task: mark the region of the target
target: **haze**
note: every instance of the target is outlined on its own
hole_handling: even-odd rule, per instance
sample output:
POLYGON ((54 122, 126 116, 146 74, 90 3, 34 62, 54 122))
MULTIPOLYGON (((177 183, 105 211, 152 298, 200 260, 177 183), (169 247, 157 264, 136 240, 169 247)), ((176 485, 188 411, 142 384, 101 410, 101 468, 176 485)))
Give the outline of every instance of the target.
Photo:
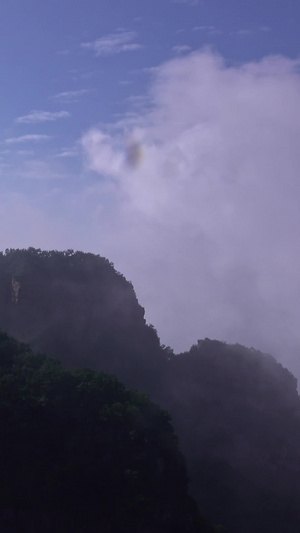
POLYGON ((272 353, 300 377, 300 298, 299 187, 300 89, 298 27, 299 8, 296 1, 271 3, 254 1, 243 6, 233 2, 164 1, 156 4, 138 0, 105 2, 88 1, 40 2, 32 0, 25 9, 21 2, 13 0, 0 8, 3 67, 0 167, 1 185, 0 210, 0 249, 33 246, 45 249, 71 248, 98 253, 109 258, 134 285, 140 303, 145 307, 147 320, 155 326, 162 341, 177 351, 187 349, 200 338, 207 337, 244 344, 272 353))

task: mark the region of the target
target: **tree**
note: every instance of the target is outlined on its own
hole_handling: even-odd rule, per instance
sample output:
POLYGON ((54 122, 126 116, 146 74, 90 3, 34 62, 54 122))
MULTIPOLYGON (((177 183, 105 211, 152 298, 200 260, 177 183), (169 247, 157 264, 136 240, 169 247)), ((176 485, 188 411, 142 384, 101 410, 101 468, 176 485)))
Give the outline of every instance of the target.
POLYGON ((32 533, 60 531, 85 532, 105 531, 110 532, 193 532, 206 530, 188 493, 188 483, 184 461, 179 449, 168 414, 150 401, 146 395, 128 390, 115 377, 89 370, 66 371, 59 362, 42 355, 34 355, 27 345, 21 344, 4 334, 0 334, 0 531, 32 533))

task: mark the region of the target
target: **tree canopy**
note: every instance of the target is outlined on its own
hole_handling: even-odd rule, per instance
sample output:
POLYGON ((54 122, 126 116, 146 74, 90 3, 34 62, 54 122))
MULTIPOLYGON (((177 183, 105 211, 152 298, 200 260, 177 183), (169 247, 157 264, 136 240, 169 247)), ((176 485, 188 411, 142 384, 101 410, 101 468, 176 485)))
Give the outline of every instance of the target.
POLYGON ((21 344, 0 332, 0 527, 1 531, 33 533, 46 532, 94 532, 98 531, 117 532, 185 532, 208 531, 198 515, 195 503, 188 495, 186 470, 168 414, 153 403, 144 394, 128 390, 115 377, 89 370, 67 371, 55 360, 42 355, 34 355, 27 345, 21 344))
POLYGON ((203 339, 186 353, 174 355, 169 359, 168 380, 166 387, 168 397, 167 402, 191 475, 191 491, 197 500, 201 512, 214 521, 224 523, 233 533, 251 533, 255 531, 265 533, 281 533, 285 530, 295 533, 300 530, 300 514, 299 510, 300 486, 299 476, 300 460, 299 442, 300 438, 300 404, 295 377, 271 356, 239 345, 230 345, 219 341, 203 339))

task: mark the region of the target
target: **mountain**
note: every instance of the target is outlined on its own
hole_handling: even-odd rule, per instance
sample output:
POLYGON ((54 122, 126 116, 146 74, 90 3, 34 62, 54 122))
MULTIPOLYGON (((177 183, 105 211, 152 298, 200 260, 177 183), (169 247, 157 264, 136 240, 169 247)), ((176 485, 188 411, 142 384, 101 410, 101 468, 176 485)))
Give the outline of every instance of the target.
POLYGON ((169 361, 168 382, 168 409, 172 414, 174 426, 180 438, 181 449, 186 457, 191 478, 191 492, 198 502, 200 509, 209 519, 226 524, 233 533, 280 533, 287 531, 295 533, 300 530, 300 511, 299 507, 300 493, 300 402, 297 390, 297 380, 289 371, 276 362, 272 356, 238 345, 228 345, 222 342, 206 339, 201 340, 186 353, 172 356, 169 361))
POLYGON ((8 250, 0 256, 0 328, 15 336, 19 341, 30 342, 35 351, 43 351, 61 360, 67 369, 87 367, 116 374, 128 386, 149 393, 152 398, 170 412, 179 443, 187 462, 192 494, 196 499, 201 513, 213 523, 222 523, 232 533, 298 533, 300 529, 300 511, 298 503, 300 498, 300 456, 298 443, 300 438, 300 408, 296 379, 272 357, 256 350, 207 339, 201 340, 186 353, 174 354, 171 349, 161 346, 156 331, 145 323, 143 308, 139 304, 131 284, 104 258, 80 252, 46 252, 30 248, 29 250, 8 250))
POLYGON ((52 251, 48 252, 30 248, 26 250, 7 250, 5 254, 0 254, 0 327, 21 341, 30 344, 33 350, 44 352, 61 360, 67 368, 76 368, 84 366, 116 374, 127 386, 139 388, 152 393, 161 389, 164 371, 164 360, 156 331, 145 323, 144 310, 138 303, 133 287, 113 266, 108 260, 102 257, 69 250, 65 252, 52 251))

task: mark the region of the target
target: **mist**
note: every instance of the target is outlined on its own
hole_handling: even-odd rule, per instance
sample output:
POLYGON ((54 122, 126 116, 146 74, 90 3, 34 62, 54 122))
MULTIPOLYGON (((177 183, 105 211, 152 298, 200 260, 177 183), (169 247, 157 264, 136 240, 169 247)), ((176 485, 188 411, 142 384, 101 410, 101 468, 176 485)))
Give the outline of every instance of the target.
MULTIPOLYGON (((155 326, 163 343, 178 351, 186 350, 200 338, 209 337, 233 343, 237 342, 271 353, 300 377, 300 335, 298 326, 300 311, 299 181, 300 87, 299 62, 279 56, 248 64, 229 64, 212 50, 205 49, 170 61, 150 71, 147 93, 141 95, 139 107, 109 126, 95 125, 80 139, 82 170, 72 183, 62 177, 51 180, 51 168, 45 179, 38 171, 36 178, 23 178, 22 187, 15 193, 4 189, 0 201, 0 212, 3 222, 0 232, 1 248, 33 246, 44 249, 74 249, 93 252, 107 257, 133 284, 140 303, 145 308, 147 321, 155 326)), ((13 183, 20 169, 2 168, 2 176, 13 183)))
POLYGON ((139 300, 146 309, 147 320, 155 325, 163 342, 178 351, 187 349, 200 338, 208 337, 252 346, 274 354, 300 377, 300 336, 298 324, 300 311, 299 182, 300 89, 299 62, 282 57, 268 57, 257 63, 229 65, 217 54, 208 49, 169 61, 153 70, 145 100, 148 105, 107 128, 94 127, 83 136, 82 143, 86 168, 99 174, 97 223, 101 242, 98 252, 107 256, 126 277, 133 282, 139 300))

